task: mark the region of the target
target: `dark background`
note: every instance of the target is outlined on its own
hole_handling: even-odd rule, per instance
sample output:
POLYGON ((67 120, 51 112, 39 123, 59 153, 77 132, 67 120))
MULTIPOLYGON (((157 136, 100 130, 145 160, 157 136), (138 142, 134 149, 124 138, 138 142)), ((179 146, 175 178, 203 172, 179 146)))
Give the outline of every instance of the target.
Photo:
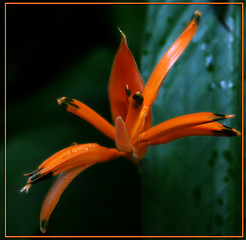
MULTIPOLYGON (((7 235, 40 235, 39 226, 39 214, 42 201, 53 179, 33 186, 28 194, 20 194, 19 191, 26 181, 23 174, 34 170, 42 161, 59 150, 75 142, 81 143, 96 142, 104 146, 114 147, 114 143, 83 120, 64 111, 56 102, 57 97, 67 96, 81 100, 111 122, 107 92, 108 81, 113 60, 121 39, 118 27, 127 35, 131 33, 131 38, 129 42, 137 60, 139 56, 139 47, 145 15, 146 6, 114 5, 48 5, 7 5, 7 124, 7 235)), ((56 208, 62 214, 53 213, 57 220, 52 217, 46 235, 141 235, 141 207, 139 179, 136 167, 126 160, 119 159, 111 163, 99 164, 88 169, 70 185, 56 208)))

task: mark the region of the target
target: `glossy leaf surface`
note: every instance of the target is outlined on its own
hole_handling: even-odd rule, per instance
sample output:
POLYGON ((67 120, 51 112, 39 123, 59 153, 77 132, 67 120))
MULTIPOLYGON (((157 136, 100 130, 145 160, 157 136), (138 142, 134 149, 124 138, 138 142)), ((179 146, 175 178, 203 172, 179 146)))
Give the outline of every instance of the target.
MULTIPOLYGON (((177 235, 185 236, 194 235, 198 236, 207 235, 241 235, 241 138, 189 137, 164 145, 150 147, 141 167, 142 192, 143 202, 143 223, 144 235, 177 235)), ((241 47, 240 43, 241 31, 240 15, 241 6, 229 5, 224 7, 207 5, 149 5, 147 16, 147 24, 145 29, 140 71, 145 82, 148 78, 157 62, 181 32, 194 11, 199 10, 202 14, 197 32, 192 41, 170 71, 161 88, 157 98, 152 108, 153 114, 153 125, 159 124, 165 120, 186 114, 204 111, 227 114, 235 113, 236 117, 231 120, 222 120, 223 124, 229 125, 241 130, 241 47)))

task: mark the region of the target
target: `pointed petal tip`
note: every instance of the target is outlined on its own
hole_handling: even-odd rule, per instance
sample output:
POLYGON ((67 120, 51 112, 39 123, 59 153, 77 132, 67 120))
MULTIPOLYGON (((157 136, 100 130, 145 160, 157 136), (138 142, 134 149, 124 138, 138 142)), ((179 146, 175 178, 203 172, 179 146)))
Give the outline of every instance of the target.
POLYGON ((24 186, 20 191, 21 194, 23 192, 28 193, 29 190, 31 186, 31 184, 28 184, 24 186))
POLYGON ((241 133, 235 129, 233 129, 234 131, 235 136, 241 136, 241 133))
POLYGON ((241 136, 241 133, 235 129, 227 126, 225 125, 221 125, 223 126, 222 131, 227 134, 227 135, 231 137, 232 136, 241 136))
POLYGON ((41 220, 40 223, 40 230, 44 235, 46 233, 47 229, 48 221, 44 220, 41 220))
POLYGON ((198 10, 197 9, 194 13, 194 15, 202 16, 201 15, 203 14, 198 10))
POLYGON ((241 133, 240 132, 236 130, 236 136, 241 136, 241 133))
POLYGON ((230 118, 235 117, 235 114, 230 114, 225 116, 226 118, 230 118))
POLYGON ((118 29, 124 39, 125 41, 126 39, 126 37, 122 30, 121 30, 119 26, 118 29))
POLYGON ((66 110, 67 110, 68 105, 69 107, 73 107, 77 109, 80 108, 75 104, 74 103, 75 100, 71 98, 65 97, 61 97, 63 98, 58 98, 57 101, 60 106, 66 110))
POLYGON ((199 22, 201 15, 202 15, 200 11, 196 10, 198 11, 195 11, 191 18, 191 21, 193 21, 193 19, 198 26, 199 22))
MULTIPOLYGON (((58 98, 57 101, 57 102, 60 106, 62 103, 62 98, 58 98)), ((64 98, 64 97, 63 96, 63 98, 64 98)))
POLYGON ((235 114, 230 114, 226 115, 224 114, 220 114, 214 113, 215 116, 219 118, 216 119, 217 122, 217 120, 221 120, 229 118, 235 117, 235 114))
POLYGON ((66 110, 67 108, 67 104, 65 102, 65 97, 62 97, 57 99, 57 103, 64 109, 66 110))

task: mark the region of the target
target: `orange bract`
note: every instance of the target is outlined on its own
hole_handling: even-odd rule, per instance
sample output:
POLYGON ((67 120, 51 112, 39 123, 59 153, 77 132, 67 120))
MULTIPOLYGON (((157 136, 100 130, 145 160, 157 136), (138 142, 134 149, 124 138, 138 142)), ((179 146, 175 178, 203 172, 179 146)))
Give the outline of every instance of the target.
POLYGON ((144 155, 149 145, 159 144, 163 144, 183 137, 195 135, 212 136, 237 136, 241 134, 236 130, 215 122, 222 119, 233 117, 233 115, 224 115, 204 112, 185 115, 171 119, 156 126, 152 127, 151 114, 151 106, 155 100, 159 89, 165 77, 172 66, 187 46, 196 32, 200 16, 200 12, 196 11, 180 36, 169 49, 156 66, 145 88, 134 59, 126 43, 126 36, 121 32, 122 36, 122 40, 114 60, 109 83, 109 97, 112 116, 115 127, 90 108, 77 100, 64 97, 58 99, 58 104, 68 111, 89 122, 108 137, 115 141, 116 148, 106 148, 94 143, 74 145, 60 151, 49 158, 40 165, 37 170, 32 173, 25 175, 28 177, 27 184, 21 191, 28 191, 32 184, 48 176, 53 176, 62 173, 57 179, 51 188, 46 197, 41 210, 40 221, 40 228, 42 232, 46 231, 48 221, 52 212, 59 200, 61 195, 70 182, 83 170, 96 163, 110 160, 122 156, 127 158, 136 164, 144 155))
POLYGON ((134 93, 138 91, 142 92, 144 88, 144 85, 133 56, 128 47, 126 40, 126 36, 120 31, 122 34, 122 40, 116 55, 114 61, 111 72, 109 83, 109 97, 112 116, 114 122, 119 115, 125 121, 128 110, 128 105, 126 91, 127 84, 130 90, 130 91, 134 93))

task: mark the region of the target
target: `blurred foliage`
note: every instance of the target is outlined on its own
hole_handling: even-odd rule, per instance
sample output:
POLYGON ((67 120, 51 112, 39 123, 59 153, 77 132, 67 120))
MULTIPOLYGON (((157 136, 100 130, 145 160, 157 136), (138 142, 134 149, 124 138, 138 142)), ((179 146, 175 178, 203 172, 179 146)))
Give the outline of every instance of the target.
MULTIPOLYGON (((66 96, 80 100, 111 121, 107 91, 107 86, 113 59, 121 38, 117 28, 121 28, 127 36, 128 44, 139 66, 143 77, 146 82, 157 61, 179 35, 197 6, 145 5, 7 5, 7 183, 7 235, 42 235, 39 231, 39 213, 43 199, 54 178, 33 186, 27 195, 18 192, 25 183, 23 174, 34 170, 41 162, 54 153, 74 143, 96 142, 104 146, 113 147, 113 143, 86 122, 66 112, 57 105, 56 98, 66 96)), ((79 175, 65 191, 50 220, 47 235, 184 235, 241 234, 240 222, 241 212, 241 157, 240 138, 234 139, 191 137, 162 146, 151 147, 140 165, 140 176, 138 169, 125 159, 120 159, 95 165, 79 175)), ((153 109, 154 125, 173 117, 193 112, 210 111, 222 113, 235 113, 237 117, 225 123, 240 130, 241 90, 240 79, 240 6, 229 6, 223 10, 222 21, 217 16, 219 6, 213 7, 204 5, 198 7, 203 14, 198 32, 189 46, 170 72, 161 89, 153 109)))

